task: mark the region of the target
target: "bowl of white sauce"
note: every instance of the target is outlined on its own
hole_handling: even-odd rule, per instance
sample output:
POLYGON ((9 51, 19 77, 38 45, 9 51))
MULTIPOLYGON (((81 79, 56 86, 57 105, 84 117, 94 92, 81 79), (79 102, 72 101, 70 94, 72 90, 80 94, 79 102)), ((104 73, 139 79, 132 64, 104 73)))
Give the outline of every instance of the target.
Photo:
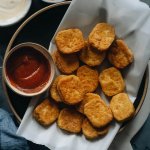
POLYGON ((30 8, 31 4, 32 1, 30 0, 0 0, 0 27, 11 25, 19 21, 26 15, 30 8))

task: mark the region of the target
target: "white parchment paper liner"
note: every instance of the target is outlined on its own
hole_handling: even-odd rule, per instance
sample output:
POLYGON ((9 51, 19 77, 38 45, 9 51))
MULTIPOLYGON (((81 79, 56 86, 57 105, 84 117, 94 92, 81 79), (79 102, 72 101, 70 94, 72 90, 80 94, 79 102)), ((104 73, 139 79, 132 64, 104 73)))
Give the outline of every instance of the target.
MULTIPOLYGON (((93 27, 99 22, 107 22, 113 25, 116 31, 116 35, 120 38, 124 39, 125 41, 134 53, 134 63, 122 72, 126 82, 126 90, 130 97, 133 103, 135 99, 146 67, 150 56, 150 12, 149 8, 146 4, 141 2, 137 0, 79 0, 73 0, 62 21, 57 31, 64 29, 73 27, 80 28, 83 32, 86 38, 93 27)), ((21 123, 17 132, 17 134, 35 143, 44 145, 51 149, 60 150, 97 150, 105 150, 107 149, 117 133, 120 127, 119 123, 113 122, 110 127, 109 133, 104 137, 94 141, 89 141, 82 135, 67 134, 57 127, 56 122, 48 128, 44 128, 35 121, 32 116, 32 111, 38 102, 36 97, 30 103, 21 123)), ((53 38, 50 45, 50 52, 54 52, 52 51, 55 50, 54 38, 53 38)), ((103 98, 107 101, 104 95, 100 93, 103 98)))

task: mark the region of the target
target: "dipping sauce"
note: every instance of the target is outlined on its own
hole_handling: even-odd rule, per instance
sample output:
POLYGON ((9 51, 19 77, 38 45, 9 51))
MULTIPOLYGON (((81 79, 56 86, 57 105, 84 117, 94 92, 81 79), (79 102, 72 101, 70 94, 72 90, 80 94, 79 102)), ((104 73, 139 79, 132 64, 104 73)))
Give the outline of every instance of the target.
POLYGON ((11 54, 6 63, 6 75, 10 81, 11 84, 18 89, 24 92, 28 93, 32 93, 40 91, 47 83, 50 77, 51 72, 50 67, 50 65, 48 61, 43 54, 39 52, 33 48, 29 47, 23 47, 11 54))
POLYGON ((14 17, 15 16, 19 15, 21 13, 25 10, 27 4, 26 1, 28 0, 0 0, 0 21, 5 21, 14 17))

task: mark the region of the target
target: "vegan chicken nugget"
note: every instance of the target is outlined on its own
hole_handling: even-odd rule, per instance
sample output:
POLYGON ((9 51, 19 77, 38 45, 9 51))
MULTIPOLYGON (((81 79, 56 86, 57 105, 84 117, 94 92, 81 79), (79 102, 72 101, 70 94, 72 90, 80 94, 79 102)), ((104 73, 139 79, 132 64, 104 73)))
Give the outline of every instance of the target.
POLYGON ((101 100, 95 99, 91 101, 84 105, 84 113, 87 117, 93 126, 99 128, 103 127, 107 125, 113 120, 113 116, 111 110, 105 103, 105 102, 100 99, 101 100))
POLYGON ((86 93, 84 96, 83 100, 81 102, 77 107, 77 109, 79 112, 84 114, 84 105, 89 102, 96 99, 100 100, 101 99, 99 95, 94 93, 86 93))
POLYGON ((53 99, 57 102, 61 102, 61 98, 60 97, 57 89, 57 85, 58 81, 64 77, 66 75, 60 75, 57 77, 56 78, 52 84, 51 88, 50 89, 50 94, 53 99))
POLYGON ((94 128, 87 118, 86 117, 83 121, 82 126, 82 131, 86 138, 92 140, 107 134, 109 129, 108 127, 100 128, 101 129, 94 128))
POLYGON ((58 107, 55 103, 51 102, 48 98, 46 99, 34 109, 33 114, 34 118, 42 125, 44 126, 48 126, 50 125, 58 118, 59 112, 59 111, 58 107))
POLYGON ((124 42, 123 40, 116 40, 115 44, 113 44, 113 45, 110 49, 108 54, 108 58, 111 64, 112 64, 116 67, 119 68, 123 68, 130 64, 133 60, 133 54, 132 52, 124 42))
POLYGON ((122 122, 127 120, 133 116, 135 111, 135 109, 132 102, 131 101, 126 93, 120 93, 112 97, 111 101, 110 102, 110 107, 112 111, 114 117, 118 122, 122 122))
POLYGON ((68 55, 62 54, 58 51, 57 50, 54 54, 54 60, 58 68, 62 73, 66 74, 70 74, 74 72, 79 66, 79 62, 78 58, 76 54, 70 54, 68 55))
POLYGON ((104 51, 108 49, 114 40, 115 38, 115 31, 114 27, 106 23, 98 23, 94 28, 90 34, 88 40, 91 46, 101 51, 104 51))
POLYGON ((60 128, 69 132, 75 133, 79 133, 81 130, 83 118, 83 115, 78 112, 75 110, 70 109, 66 108, 62 109, 58 118, 58 122, 57 123, 60 128))
POLYGON ((77 75, 80 79, 83 87, 86 93, 90 92, 94 92, 96 89, 98 85, 98 71, 94 69, 92 69, 89 67, 85 65, 80 67, 79 67, 77 71, 77 75))
POLYGON ((103 91, 106 94, 104 95, 111 96, 115 95, 121 92, 123 92, 123 91, 125 87, 125 83, 119 70, 113 67, 111 67, 109 68, 104 70, 100 73, 99 80, 101 86, 103 91))
POLYGON ((57 88, 59 93, 61 97, 63 102, 67 104, 72 105, 79 103, 81 100, 82 102, 83 97, 85 93, 80 80, 77 76, 73 75, 68 75, 70 76, 66 76, 59 80, 58 85, 57 83, 57 88))
POLYGON ((86 45, 84 49, 80 51, 80 53, 79 57, 81 61, 90 66, 95 66, 100 65, 103 61, 105 57, 106 53, 105 52, 101 52, 91 47, 88 43, 87 41, 86 44, 86 45))
POLYGON ((84 48, 85 45, 83 36, 82 32, 78 29, 66 29, 68 30, 63 30, 58 32, 55 38, 56 44, 58 48, 58 50, 65 54, 68 54, 80 51, 83 47, 84 48))

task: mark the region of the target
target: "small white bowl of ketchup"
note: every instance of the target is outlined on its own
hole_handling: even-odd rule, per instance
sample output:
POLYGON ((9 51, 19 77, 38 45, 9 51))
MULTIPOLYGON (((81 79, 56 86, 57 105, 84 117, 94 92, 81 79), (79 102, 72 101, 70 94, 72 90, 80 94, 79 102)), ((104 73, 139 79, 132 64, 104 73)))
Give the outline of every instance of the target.
POLYGON ((12 48, 5 58, 3 64, 3 76, 8 86, 15 92, 20 95, 27 96, 35 96, 40 94, 47 90, 50 86, 53 80, 55 72, 53 59, 47 49, 40 45, 35 43, 28 42, 26 43, 22 43, 12 48))

